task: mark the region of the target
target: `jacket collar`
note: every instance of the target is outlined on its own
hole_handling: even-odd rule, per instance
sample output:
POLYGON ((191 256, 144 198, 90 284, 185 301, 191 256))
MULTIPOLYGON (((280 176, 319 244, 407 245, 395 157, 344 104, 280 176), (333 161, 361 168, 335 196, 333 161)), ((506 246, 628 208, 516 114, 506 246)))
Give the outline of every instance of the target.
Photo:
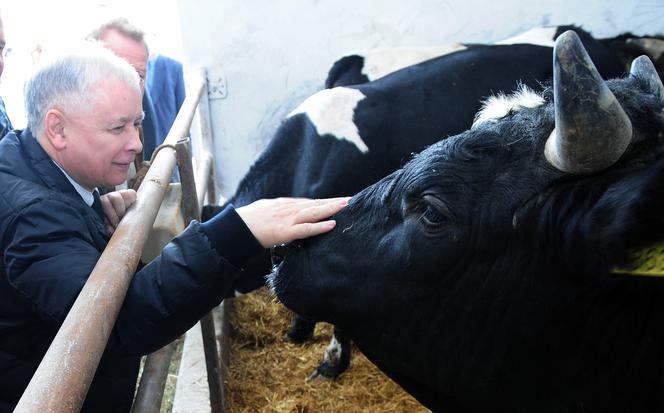
POLYGON ((25 155, 28 159, 44 184, 48 187, 74 196, 80 200, 81 197, 66 177, 41 146, 28 128, 18 133, 18 136, 25 155))

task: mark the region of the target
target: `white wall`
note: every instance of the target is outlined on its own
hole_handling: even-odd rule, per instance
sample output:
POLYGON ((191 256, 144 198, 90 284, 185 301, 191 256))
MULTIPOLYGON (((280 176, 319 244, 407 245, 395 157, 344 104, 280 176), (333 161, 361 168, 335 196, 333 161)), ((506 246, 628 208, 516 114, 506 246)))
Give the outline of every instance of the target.
POLYGON ((223 195, 232 194, 239 180, 273 134, 280 120, 304 98, 322 87, 328 69, 337 57, 350 50, 382 47, 439 45, 455 42, 493 42, 538 25, 577 24, 599 37, 610 37, 626 31, 642 34, 664 33, 664 2, 660 0, 586 0, 582 1, 562 0, 529 1, 519 0, 486 1, 476 0, 342 0, 328 1, 306 0, 179 0, 185 63, 192 66, 206 66, 214 77, 223 76, 226 82, 227 97, 209 102, 216 148, 216 168, 223 195))

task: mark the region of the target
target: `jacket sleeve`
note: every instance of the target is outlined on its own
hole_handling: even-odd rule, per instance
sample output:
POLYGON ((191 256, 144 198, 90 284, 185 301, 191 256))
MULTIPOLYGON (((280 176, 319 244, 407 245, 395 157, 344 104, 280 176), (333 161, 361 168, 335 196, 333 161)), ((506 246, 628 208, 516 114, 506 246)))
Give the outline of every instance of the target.
POLYGON ((134 277, 107 349, 133 354, 145 354, 156 350, 185 332, 225 297, 242 271, 240 265, 263 249, 232 207, 228 207, 212 222, 203 225, 196 221, 192 222, 185 231, 168 244, 159 256, 142 268, 134 277), (206 231, 217 232, 212 237, 206 231))
MULTIPOLYGON (((193 222, 187 229, 164 248, 163 253, 135 274, 108 343, 107 352, 130 354, 144 354, 153 351, 183 333, 207 312, 219 303, 238 275, 242 261, 262 249, 231 207, 213 230, 226 231, 229 239, 242 240, 238 245, 254 247, 237 251, 229 248, 226 258, 218 245, 213 245, 198 222, 193 222)), ((76 209, 61 202, 46 199, 30 206, 17 215, 5 234, 5 253, 3 257, 10 285, 28 304, 33 313, 48 323, 60 326, 100 256, 100 252, 94 242, 89 224, 76 209)))

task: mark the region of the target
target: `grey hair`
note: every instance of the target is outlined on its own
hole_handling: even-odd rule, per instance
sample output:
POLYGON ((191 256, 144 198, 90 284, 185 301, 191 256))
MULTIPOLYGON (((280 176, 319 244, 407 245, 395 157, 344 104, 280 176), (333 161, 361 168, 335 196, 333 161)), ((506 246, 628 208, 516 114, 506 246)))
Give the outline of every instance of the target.
POLYGON ((36 137, 43 131, 43 124, 46 114, 50 109, 55 108, 62 110, 81 111, 97 97, 90 92, 91 87, 110 78, 115 78, 140 91, 139 77, 135 69, 126 61, 96 42, 84 42, 73 51, 62 54, 47 62, 36 71, 25 84, 24 91, 25 105, 28 127, 36 137))
POLYGON ((130 38, 144 46, 147 53, 149 54, 149 49, 145 39, 145 34, 142 30, 131 24, 125 17, 119 17, 106 22, 87 35, 87 40, 101 40, 105 33, 110 30, 114 30, 123 35, 130 38))

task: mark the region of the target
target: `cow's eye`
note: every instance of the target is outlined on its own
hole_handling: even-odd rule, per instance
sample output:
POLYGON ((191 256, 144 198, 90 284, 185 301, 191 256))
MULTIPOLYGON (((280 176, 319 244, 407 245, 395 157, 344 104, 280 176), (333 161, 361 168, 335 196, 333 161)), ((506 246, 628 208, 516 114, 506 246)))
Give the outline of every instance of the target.
POLYGON ((426 193, 422 197, 422 206, 420 220, 421 224, 425 227, 428 232, 435 233, 442 231, 449 220, 449 212, 447 206, 441 199, 434 195, 426 193))

